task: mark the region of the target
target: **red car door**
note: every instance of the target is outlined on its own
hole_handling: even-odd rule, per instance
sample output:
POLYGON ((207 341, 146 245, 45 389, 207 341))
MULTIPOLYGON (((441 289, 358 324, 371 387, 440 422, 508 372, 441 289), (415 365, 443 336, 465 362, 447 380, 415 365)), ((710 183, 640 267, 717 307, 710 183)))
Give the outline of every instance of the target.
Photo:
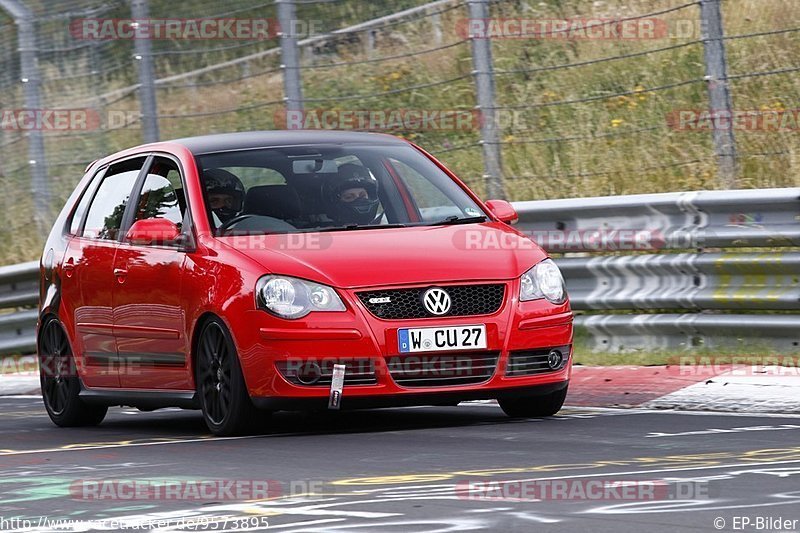
MULTIPOLYGON (((142 244, 123 239, 115 256, 114 264, 113 319, 117 350, 122 364, 120 376, 121 387, 128 389, 156 389, 191 390, 192 384, 188 353, 190 343, 186 336, 185 316, 182 307, 181 292, 185 254, 181 247, 169 242, 142 244)), ((186 207, 178 164, 169 158, 156 156, 152 161, 135 202, 130 223, 149 218, 162 218, 171 221, 181 229, 185 219, 186 207)))
POLYGON ((65 255, 62 280, 62 298, 66 318, 72 320, 74 351, 82 380, 87 387, 119 387, 119 362, 113 334, 112 303, 112 292, 115 282, 113 273, 114 261, 118 246, 118 237, 125 208, 145 158, 141 157, 131 159, 112 165, 105 170, 98 187, 91 186, 87 191, 88 210, 83 215, 80 205, 76 215, 83 219, 72 224, 76 234, 70 241, 65 255))

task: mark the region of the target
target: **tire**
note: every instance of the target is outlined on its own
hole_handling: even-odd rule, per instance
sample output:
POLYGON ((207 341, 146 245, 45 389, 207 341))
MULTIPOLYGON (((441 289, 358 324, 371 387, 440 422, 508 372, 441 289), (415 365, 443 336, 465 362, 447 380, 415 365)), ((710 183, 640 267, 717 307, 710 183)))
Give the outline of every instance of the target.
POLYGON ((498 402, 505 414, 513 418, 528 418, 554 416, 562 407, 566 398, 568 387, 564 388, 545 395, 532 397, 499 399, 498 402))
POLYGON ((204 419, 210 431, 217 436, 231 436, 249 433, 257 427, 264 417, 254 406, 249 396, 235 347, 228 329, 220 319, 214 317, 205 323, 198 338, 195 371, 196 386, 204 419))
POLYGON ((39 340, 39 352, 40 382, 43 400, 49 417, 59 427, 70 427, 93 426, 100 424, 106 416, 108 407, 85 404, 79 397, 81 386, 72 351, 65 332, 59 321, 54 318, 44 323, 39 340))

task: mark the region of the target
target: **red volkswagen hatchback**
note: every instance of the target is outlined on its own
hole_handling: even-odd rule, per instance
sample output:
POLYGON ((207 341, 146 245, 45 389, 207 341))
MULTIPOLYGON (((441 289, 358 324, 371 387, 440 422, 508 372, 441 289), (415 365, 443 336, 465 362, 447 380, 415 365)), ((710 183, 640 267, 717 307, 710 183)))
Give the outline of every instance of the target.
POLYGON ((109 406, 125 405, 147 410, 170 406, 200 408, 211 431, 222 436, 246 431, 262 411, 413 405, 454 405, 463 400, 496 398, 509 416, 543 416, 555 414, 563 404, 571 371, 572 316, 559 269, 538 246, 508 225, 517 219, 513 208, 505 201, 481 202, 453 173, 419 147, 391 136, 369 133, 276 131, 205 136, 136 147, 93 163, 60 214, 46 244, 42 260, 38 345, 44 401, 51 419, 61 427, 101 423, 109 406))

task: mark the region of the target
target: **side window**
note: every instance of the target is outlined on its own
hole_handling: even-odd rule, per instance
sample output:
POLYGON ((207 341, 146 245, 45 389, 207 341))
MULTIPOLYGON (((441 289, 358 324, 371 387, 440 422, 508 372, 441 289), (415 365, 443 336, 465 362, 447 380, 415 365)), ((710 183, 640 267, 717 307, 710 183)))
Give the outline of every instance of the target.
POLYGON ((77 206, 72 215, 69 233, 72 235, 78 235, 80 231, 80 226, 87 209, 97 187, 98 183, 102 178, 104 171, 102 170, 95 174, 89 184, 84 191, 82 196, 77 206))
POLYGON ((174 223, 181 229, 186 209, 180 178, 180 173, 176 164, 171 159, 156 157, 144 182, 136 207, 135 221, 150 218, 164 218, 174 223))
POLYGON ((124 212, 134 184, 146 158, 142 157, 124 161, 109 167, 93 199, 87 215, 86 222, 82 236, 104 240, 116 240, 120 229, 124 212))
POLYGON ((462 209, 428 179, 414 169, 402 162, 392 158, 390 161, 411 193, 424 221, 440 220, 446 216, 455 215, 462 216, 462 209))

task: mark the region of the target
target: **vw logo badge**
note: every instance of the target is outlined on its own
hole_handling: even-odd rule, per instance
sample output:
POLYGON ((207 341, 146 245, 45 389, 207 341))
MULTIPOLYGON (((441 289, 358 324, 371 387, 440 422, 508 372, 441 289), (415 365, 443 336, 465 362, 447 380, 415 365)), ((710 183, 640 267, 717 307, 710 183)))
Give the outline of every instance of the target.
POLYGON ((452 302, 448 293, 442 289, 434 287, 427 290, 423 296, 423 303, 427 311, 434 315, 444 315, 450 311, 452 302))

